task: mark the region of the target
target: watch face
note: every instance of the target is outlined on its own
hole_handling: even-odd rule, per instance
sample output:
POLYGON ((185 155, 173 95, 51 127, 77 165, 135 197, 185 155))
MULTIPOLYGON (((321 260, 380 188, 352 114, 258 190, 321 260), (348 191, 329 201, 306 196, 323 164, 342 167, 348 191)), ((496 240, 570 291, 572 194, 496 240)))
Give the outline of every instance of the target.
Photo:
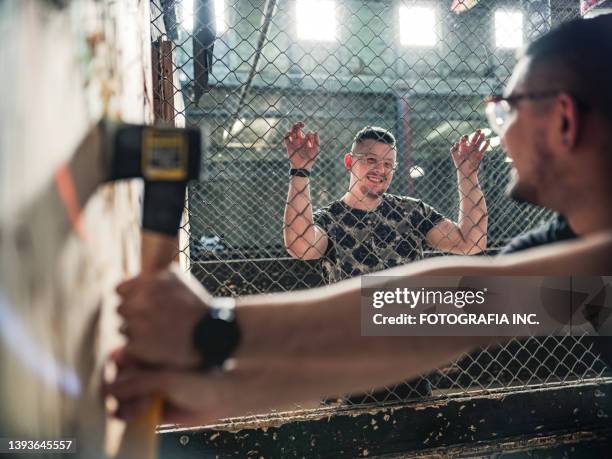
POLYGON ((211 310, 211 316, 216 319, 221 320, 228 322, 233 321, 235 317, 234 307, 218 307, 211 310))
POLYGON ((214 298, 211 305, 209 309, 209 313, 212 318, 228 321, 235 321, 235 310, 236 302, 234 298, 230 297, 222 297, 218 298, 214 298))

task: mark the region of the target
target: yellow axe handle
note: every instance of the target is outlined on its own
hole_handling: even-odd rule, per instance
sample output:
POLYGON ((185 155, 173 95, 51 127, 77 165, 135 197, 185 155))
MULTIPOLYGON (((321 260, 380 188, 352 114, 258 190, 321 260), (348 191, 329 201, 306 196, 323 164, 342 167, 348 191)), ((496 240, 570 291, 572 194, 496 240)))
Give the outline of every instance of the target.
MULTIPOLYGON (((163 402, 161 396, 156 396, 148 411, 138 418, 127 423, 117 454, 115 459, 157 459, 157 438, 155 432, 155 427, 161 423, 163 402)), ((178 238, 143 230, 141 241, 142 275, 151 275, 168 267, 178 256, 178 238)))

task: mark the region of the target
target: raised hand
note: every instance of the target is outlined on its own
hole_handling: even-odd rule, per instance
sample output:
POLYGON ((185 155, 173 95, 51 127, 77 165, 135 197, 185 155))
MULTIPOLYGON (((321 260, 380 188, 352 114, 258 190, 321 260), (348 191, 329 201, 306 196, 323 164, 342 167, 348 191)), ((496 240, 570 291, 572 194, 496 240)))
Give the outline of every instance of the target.
POLYGON ((471 139, 466 135, 462 136, 451 148, 451 155, 456 168, 459 172, 465 176, 469 176, 478 172, 478 170, 484 155, 490 144, 490 140, 485 140, 486 136, 479 128, 473 135, 471 139))
POLYGON ((319 152, 319 147, 320 143, 319 134, 311 131, 305 134, 301 131, 305 126, 303 122, 299 122, 294 124, 290 131, 284 136, 284 142, 292 168, 299 169, 304 169, 311 170, 319 152))

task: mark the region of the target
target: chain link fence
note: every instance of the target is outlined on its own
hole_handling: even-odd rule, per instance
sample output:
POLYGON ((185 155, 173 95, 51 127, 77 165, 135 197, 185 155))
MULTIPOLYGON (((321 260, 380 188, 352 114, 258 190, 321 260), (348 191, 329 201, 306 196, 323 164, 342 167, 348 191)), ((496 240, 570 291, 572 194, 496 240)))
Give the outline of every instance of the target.
MULTIPOLYGON (((290 167, 284 139, 294 122, 304 121, 306 130, 319 132, 320 149, 310 180, 312 207, 317 210, 342 197, 349 188, 349 175, 343 160, 357 132, 365 126, 379 126, 396 136, 397 166, 388 192, 418 198, 452 221, 458 221, 460 207, 456 169, 448 149, 463 135, 486 127, 483 98, 502 91, 515 65, 517 48, 560 23, 579 16, 579 2, 572 0, 497 0, 421 1, 403 0, 153 0, 152 37, 173 42, 174 70, 169 82, 174 95, 181 95, 181 103, 173 104, 174 117, 201 129, 204 138, 202 179, 189 187, 183 253, 193 274, 215 295, 236 295, 297 290, 325 284, 321 261, 290 258, 283 242, 284 218, 290 167)), ((418 381, 338 399, 340 403, 358 404, 462 393, 469 391, 563 382, 602 377, 608 370, 581 338, 547 337, 508 342, 505 346, 470 354, 418 381)), ((479 180, 488 208, 487 248, 482 256, 492 256, 515 236, 546 221, 551 216, 541 209, 511 201, 506 195, 510 167, 495 137, 480 167, 479 180)), ((426 246, 423 257, 444 255, 426 246)))

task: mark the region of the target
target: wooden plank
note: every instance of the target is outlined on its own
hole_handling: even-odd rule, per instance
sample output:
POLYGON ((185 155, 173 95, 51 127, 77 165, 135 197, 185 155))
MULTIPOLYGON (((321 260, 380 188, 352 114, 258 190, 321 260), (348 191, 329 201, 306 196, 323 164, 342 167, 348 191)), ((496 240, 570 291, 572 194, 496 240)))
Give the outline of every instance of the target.
POLYGON ((174 75, 173 53, 174 45, 171 41, 161 41, 160 48, 160 84, 162 108, 160 120, 159 120, 174 126, 175 112, 175 100, 174 75))
POLYGON ((176 113, 175 104, 177 90, 174 85, 174 71, 173 56, 174 44, 170 41, 160 38, 152 43, 152 70, 153 92, 153 104, 156 124, 164 124, 174 126, 176 113))
MULTIPOLYGON (((139 219, 139 182, 126 182, 102 187, 83 203, 81 218, 86 238, 79 237, 68 217, 54 179, 58 167, 71 161, 80 142, 101 116, 132 122, 151 121, 150 51, 148 3, 136 0, 116 1, 44 2, 26 0, 2 4, 0 27, 7 41, 0 55, 0 83, 2 104, 0 108, 0 197, 0 291, 4 297, 2 318, 13 317, 11 332, 0 339, 0 415, 4 434, 43 438, 77 437, 78 456, 93 459, 104 456, 105 411, 98 392, 104 355, 121 341, 117 329, 115 285, 138 270, 140 262, 139 219)), ((76 189, 96 182, 96 157, 85 154, 72 171, 76 189)), ((93 145, 85 151, 95 152, 93 145)))

